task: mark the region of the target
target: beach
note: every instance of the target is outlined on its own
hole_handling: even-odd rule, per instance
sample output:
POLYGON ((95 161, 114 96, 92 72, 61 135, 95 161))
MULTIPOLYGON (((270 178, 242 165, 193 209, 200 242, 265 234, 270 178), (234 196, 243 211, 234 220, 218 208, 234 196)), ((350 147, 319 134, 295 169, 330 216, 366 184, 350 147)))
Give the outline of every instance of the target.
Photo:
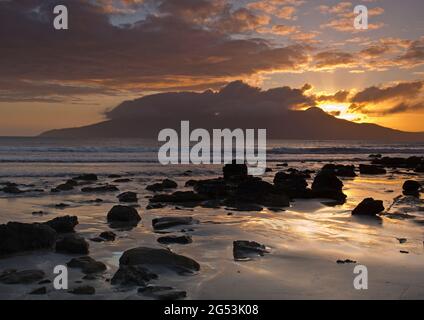
POLYGON ((422 196, 404 195, 402 188, 405 181, 414 180, 423 184, 424 174, 411 168, 383 166, 386 172, 379 174, 364 174, 359 171, 360 164, 371 164, 370 154, 405 158, 424 155, 424 143, 382 143, 362 141, 271 141, 267 147, 267 166, 269 170, 261 179, 272 184, 277 173, 295 169, 301 172, 308 170, 310 176, 305 178, 309 188, 325 164, 355 165, 355 177, 340 177, 346 199, 342 202, 316 197, 291 199, 289 206, 266 205, 245 207, 211 203, 163 203, 152 206, 152 197, 179 191, 193 191, 193 185, 187 182, 223 177, 223 165, 178 165, 162 166, 157 161, 156 143, 134 139, 80 141, 30 138, 0 138, 0 181, 3 187, 13 183, 22 193, 0 192, 0 225, 12 221, 24 223, 40 223, 64 216, 77 216, 75 234, 84 238, 89 245, 89 256, 105 265, 107 269, 87 276, 80 268, 69 268, 69 290, 56 290, 51 283, 54 279, 53 268, 58 265, 66 265, 70 260, 85 255, 56 252, 53 248, 13 253, 0 258, 0 274, 8 270, 42 270, 45 274, 40 281, 22 284, 0 284, 0 299, 155 299, 165 297, 140 289, 140 285, 112 284, 114 276, 120 267, 120 259, 125 251, 136 247, 168 248, 174 253, 193 259, 201 267, 189 274, 161 268, 152 270, 158 277, 144 282, 150 286, 171 286, 175 298, 200 299, 424 299, 423 246, 424 202, 422 196), (114 205, 124 205, 136 208, 141 220, 130 226, 115 226, 106 217, 114 205), (382 200, 384 211, 373 217, 354 216, 351 211, 366 198, 382 200), (265 246, 263 252, 238 260, 234 256, 234 241, 252 241, 265 246), (192 217, 194 222, 189 225, 177 225, 161 230, 154 228, 152 222, 160 217, 192 217), (353 284, 357 264, 368 268, 368 290, 356 290, 353 284), (51 191, 68 180, 85 174, 94 174, 97 180, 81 179, 72 189, 56 192, 51 191), (147 186, 159 183, 165 179, 175 181, 178 187, 154 191, 146 190, 147 186), (159 243, 158 238, 166 236, 186 236, 187 243, 159 243), (120 203, 117 196, 125 192, 135 192, 138 202, 120 203), (111 231, 117 236, 113 241, 92 241, 104 231, 111 231), (81 286, 94 287, 95 294, 73 294, 68 291, 81 286), (81 192, 84 187, 116 186, 110 190, 81 192), (28 293, 40 287, 46 287, 46 293, 37 295, 28 293))

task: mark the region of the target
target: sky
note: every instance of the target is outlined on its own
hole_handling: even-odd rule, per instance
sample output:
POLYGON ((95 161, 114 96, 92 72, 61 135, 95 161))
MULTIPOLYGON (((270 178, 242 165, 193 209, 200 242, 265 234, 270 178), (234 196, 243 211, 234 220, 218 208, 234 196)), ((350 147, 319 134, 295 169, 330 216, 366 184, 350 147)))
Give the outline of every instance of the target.
POLYGON ((108 112, 123 101, 161 92, 218 90, 230 82, 239 80, 263 90, 282 87, 298 90, 306 97, 302 103, 293 102, 289 107, 293 109, 303 109, 316 106, 337 117, 357 122, 369 122, 407 131, 424 131, 424 0, 377 0, 347 1, 293 0, 105 0, 0 0, 0 135, 17 136, 35 135, 50 129, 87 125, 106 119, 108 112), (53 8, 60 3, 68 8, 69 30, 55 30, 53 8), (354 16, 353 7, 361 4, 368 8, 368 30, 358 30, 353 27, 354 16))

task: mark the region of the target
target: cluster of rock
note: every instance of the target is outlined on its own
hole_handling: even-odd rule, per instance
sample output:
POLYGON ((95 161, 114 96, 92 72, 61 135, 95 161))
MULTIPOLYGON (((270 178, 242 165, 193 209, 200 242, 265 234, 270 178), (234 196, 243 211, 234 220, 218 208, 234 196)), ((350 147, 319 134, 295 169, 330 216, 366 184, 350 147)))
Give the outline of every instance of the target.
POLYGON ((383 167, 394 168, 401 168, 414 169, 415 172, 423 173, 424 171, 424 157, 412 156, 407 158, 397 157, 379 157, 372 160, 372 163, 383 167))

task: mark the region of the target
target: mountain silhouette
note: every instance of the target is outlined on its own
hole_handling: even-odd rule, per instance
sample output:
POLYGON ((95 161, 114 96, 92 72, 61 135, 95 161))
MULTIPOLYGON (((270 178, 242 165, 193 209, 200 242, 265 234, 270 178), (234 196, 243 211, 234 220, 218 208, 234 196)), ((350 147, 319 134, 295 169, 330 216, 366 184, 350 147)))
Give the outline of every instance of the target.
POLYGON ((233 129, 238 128, 267 129, 267 137, 274 139, 341 140, 375 140, 398 141, 424 141, 424 132, 419 133, 396 130, 369 123, 356 123, 334 117, 328 114, 318 107, 311 107, 303 111, 293 110, 293 108, 305 108, 314 104, 310 97, 304 94, 303 89, 295 89, 288 87, 282 87, 263 91, 258 88, 252 87, 240 81, 236 81, 229 84, 216 93, 210 90, 201 93, 191 92, 174 92, 149 95, 138 99, 124 102, 106 114, 107 120, 99 123, 82 127, 52 130, 41 134, 42 137, 105 138, 157 138, 159 131, 165 128, 172 128, 179 132, 181 120, 190 120, 190 129, 203 128, 209 130, 226 128, 233 129))

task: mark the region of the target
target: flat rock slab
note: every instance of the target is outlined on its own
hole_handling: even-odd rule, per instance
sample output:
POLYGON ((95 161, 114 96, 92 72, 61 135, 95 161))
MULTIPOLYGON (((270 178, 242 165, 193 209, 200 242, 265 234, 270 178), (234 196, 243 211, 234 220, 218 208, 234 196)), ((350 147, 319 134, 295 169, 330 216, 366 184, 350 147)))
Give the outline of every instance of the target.
POLYGON ((191 217, 183 216, 185 217, 166 217, 156 218, 152 220, 152 225, 155 230, 161 230, 166 229, 177 226, 184 225, 191 225, 199 223, 199 221, 191 217))
POLYGON ((253 241, 239 240, 233 242, 233 256, 236 261, 246 261, 251 260, 251 257, 255 255, 258 256, 262 256, 266 253, 269 253, 269 251, 266 247, 266 246, 253 241))

